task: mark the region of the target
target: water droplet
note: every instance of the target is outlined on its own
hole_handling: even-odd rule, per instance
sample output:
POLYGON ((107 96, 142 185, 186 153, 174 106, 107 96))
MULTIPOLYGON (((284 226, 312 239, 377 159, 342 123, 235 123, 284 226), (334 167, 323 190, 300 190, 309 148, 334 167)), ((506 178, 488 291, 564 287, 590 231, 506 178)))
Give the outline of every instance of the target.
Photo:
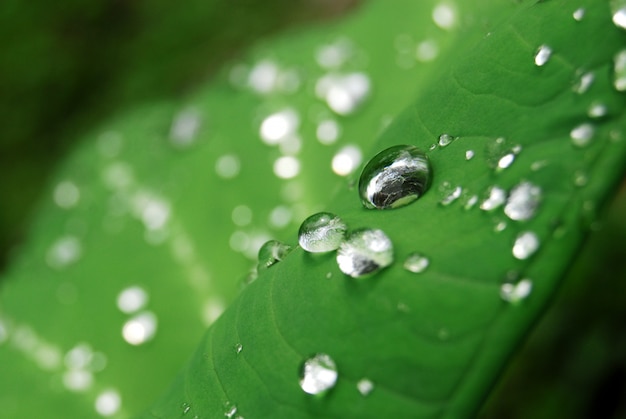
POLYGON ((301 369, 299 384, 303 391, 309 394, 316 395, 322 395, 335 386, 338 376, 337 368, 333 359, 328 355, 323 353, 319 353, 304 362, 301 369))
POLYGON ((374 273, 390 265, 393 261, 393 248, 391 240, 387 237, 383 231, 376 229, 359 229, 348 234, 346 239, 340 246, 338 250, 336 259, 340 270, 345 274, 355 278, 374 273))
POLYGON ((414 273, 421 273, 425 271, 429 265, 430 262, 428 258, 419 253, 411 253, 405 260, 403 267, 407 270, 414 273))
POLYGON ((611 5, 612 19, 614 24, 618 27, 622 29, 626 29, 626 2, 622 0, 612 0, 610 4, 611 5))
POLYGON ((252 210, 248 206, 244 205, 238 205, 232 210, 231 217, 234 224, 241 227, 249 224, 252 220, 252 210))
POLYGON ((549 162, 545 160, 540 160, 542 161, 536 161, 532 163, 530 167, 532 171, 538 171, 547 166, 548 166, 549 162))
POLYGON ((439 48, 436 41, 431 39, 429 39, 421 42, 417 45, 416 50, 416 57, 418 61, 425 62, 429 62, 434 60, 438 56, 439 52, 439 48))
POLYGON ((301 225, 298 234, 300 247, 309 252, 326 252, 336 250, 344 239, 347 229, 347 225, 337 216, 331 213, 321 212, 308 217, 301 225))
POLYGON ((580 77, 576 84, 572 87, 574 92, 579 94, 583 94, 587 92, 593 83, 595 79, 594 72, 588 72, 580 75, 580 77))
POLYGON ((475 152, 472 150, 467 150, 465 153, 465 157, 468 161, 472 159, 473 159, 474 155, 475 157, 475 152))
POLYGON ((183 403, 182 405, 183 411, 183 415, 185 415, 190 412, 191 406, 187 403, 183 403))
POLYGON ((361 174, 359 181, 359 190, 361 201, 366 208, 377 209, 397 208, 408 204, 414 201, 424 194, 430 185, 431 171, 430 163, 426 155, 416 147, 405 145, 401 145, 389 148, 379 153, 368 162, 361 174))
POLYGON ((93 375, 90 371, 80 370, 68 370, 63 375, 63 384, 68 390, 78 392, 84 391, 88 389, 92 386, 93 382, 93 375))
POLYGON ((576 170, 578 171, 575 171, 573 181, 575 186, 578 187, 583 187, 587 185, 589 179, 585 171, 580 170, 576 170))
POLYGON ((237 414, 238 409, 236 405, 229 403, 227 403, 226 406, 225 413, 224 411, 224 416, 228 419, 234 419, 236 414, 237 414))
POLYGON ((595 130, 594 126, 589 123, 584 123, 577 126, 571 130, 570 135, 573 144, 578 147, 586 147, 591 141, 593 137, 595 130))
POLYGON ((448 182, 443 182, 439 189, 443 199, 440 200, 440 204, 444 206, 448 206, 461 197, 462 191, 462 187, 458 186, 454 187, 448 182))
POLYGON ((353 172, 361 164, 362 158, 362 154, 360 149, 354 145, 347 145, 338 151, 333 157, 331 165, 333 172, 341 176, 347 176, 353 172))
POLYGON ((291 246, 285 244, 279 241, 275 240, 269 240, 263 244, 259 250, 258 255, 258 268, 259 270, 268 268, 280 261, 284 259, 292 250, 291 246))
POLYGON ((519 234, 516 239, 513 246, 512 251, 514 257, 520 260, 524 260, 527 259, 534 254, 539 247, 540 243, 538 238, 535 233, 530 231, 526 231, 519 234))
POLYGON ((445 147, 451 143, 455 140, 455 137, 452 136, 448 134, 441 134, 438 139, 438 145, 441 147, 445 147))
POLYGON ((511 153, 509 153, 500 158, 497 164, 497 170, 503 170, 509 167, 514 162, 515 158, 515 154, 511 153))
POLYGON ((584 17, 585 13, 585 9, 583 8, 577 8, 573 13, 573 18, 577 21, 582 21, 582 20, 584 17))
POLYGON ((522 221, 532 218, 535 214, 540 201, 542 193, 541 188, 529 182, 522 182, 511 190, 509 197, 504 208, 504 212, 511 220, 522 221))
POLYGON ((593 102, 588 109, 587 115, 591 118, 601 118, 607 115, 608 113, 608 108, 605 104, 598 102, 593 102))
POLYGON ((292 156, 282 156, 277 159, 274 163, 273 170, 276 176, 282 179, 289 179, 293 178, 299 174, 300 170, 300 161, 296 158, 292 156))
POLYGON ((319 79, 316 85, 316 95, 320 98, 326 101, 329 108, 337 114, 342 116, 349 115, 355 112, 364 101, 370 93, 371 85, 370 79, 366 74, 357 72, 343 75, 330 73, 319 79))
POLYGON ((155 314, 149 311, 146 311, 138 314, 130 318, 124 325, 122 329, 122 335, 125 341, 130 344, 136 346, 143 344, 153 339, 156 333, 157 325, 157 318, 155 314))
POLYGON ((626 48, 616 54, 614 58, 614 79, 613 84, 616 90, 621 92, 626 91, 626 48))
POLYGON ((507 226, 506 222, 502 221, 499 222, 498 221, 494 227, 494 232, 498 233, 503 231, 505 230, 507 226))
POLYGON ((113 389, 109 389, 101 392, 97 397, 95 403, 95 408, 96 412, 102 416, 108 417, 116 414, 120 409, 122 400, 120 395, 118 391, 113 389))
POLYGON ((532 281, 529 279, 523 279, 515 284, 509 283, 505 283, 501 285, 500 291, 500 295, 503 300, 510 303, 514 304, 518 304, 529 296, 532 290, 532 281))
POLYGON ((274 228, 279 229, 286 227, 291 221, 293 217, 293 212, 288 207, 282 206, 277 206, 270 212, 268 221, 270 225, 274 228))
POLYGON ((74 207, 78 204, 80 197, 80 191, 74 182, 70 181, 63 181, 58 184, 55 188, 53 194, 53 198, 55 203, 60 207, 64 209, 69 209, 74 207))
POLYGON ((329 70, 340 68, 350 57, 353 53, 354 48, 351 42, 348 39, 342 38, 333 43, 321 46, 316 52, 315 57, 316 61, 321 68, 329 70))
POLYGON ((264 143, 268 145, 276 145, 284 141, 295 133, 299 127, 300 121, 298 114, 294 109, 288 108, 270 115, 265 118, 262 122, 259 129, 259 134, 264 143))
POLYGON ((441 28, 445 30, 449 30, 456 25, 457 17, 456 12, 452 4, 445 3, 439 3, 433 10, 432 14, 432 18, 435 24, 441 28))
POLYGON ((549 60, 552 53, 552 49, 548 46, 544 44, 545 45, 541 45, 537 51, 535 56, 534 61, 537 66, 544 66, 549 60))
POLYGON ((62 269, 77 262, 80 258, 82 254, 82 246, 80 241, 77 237, 70 235, 59 238, 53 243, 46 254, 46 261, 49 266, 56 269, 62 269))
POLYGON ((279 68, 277 64, 270 60, 262 60, 255 64, 248 75, 248 84, 253 91, 260 94, 266 94, 270 93, 276 89, 277 82, 279 74, 279 68))
POLYGON ((243 349, 243 345, 240 343, 239 343, 235 345, 235 350, 236 354, 242 353, 241 352, 243 349))
POLYGON ((241 166, 239 158, 236 156, 231 154, 227 154, 218 158, 215 168, 217 175, 225 179, 230 179, 235 177, 239 174, 241 166))
POLYGON ((366 378, 363 378, 357 382, 357 388, 361 395, 366 396, 370 394, 374 389, 374 383, 370 380, 366 378))
POLYGON ((493 186, 489 188, 487 198, 481 203, 480 208, 486 211, 492 211, 496 209, 505 203, 507 196, 505 190, 497 186, 493 186))
POLYGON ((175 116, 170 129, 170 139, 173 145, 179 147, 188 147, 194 142, 201 125, 202 121, 200 112, 194 108, 188 108, 181 111, 175 116))
POLYGON ((316 136, 318 140, 321 144, 328 145, 335 143, 339 137, 341 133, 341 128, 339 124, 335 121, 331 119, 327 119, 319 122, 316 131, 316 136))
POLYGON ((141 287, 137 286, 133 286, 126 288, 119 293, 117 299, 117 308, 124 313, 128 314, 136 312, 144 308, 148 301, 148 295, 146 291, 141 287))
POLYGON ((472 195, 468 197, 466 203, 465 201, 464 208, 465 210, 469 210, 475 206, 478 201, 478 196, 476 195, 472 195))

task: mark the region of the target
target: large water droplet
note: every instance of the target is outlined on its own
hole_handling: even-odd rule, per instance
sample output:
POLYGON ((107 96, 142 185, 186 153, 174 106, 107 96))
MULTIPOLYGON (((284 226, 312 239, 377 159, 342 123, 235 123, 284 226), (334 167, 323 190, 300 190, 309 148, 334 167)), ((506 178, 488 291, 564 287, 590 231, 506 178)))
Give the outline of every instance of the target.
POLYGON ((285 244, 279 241, 275 240, 270 240, 263 244, 259 250, 258 255, 258 269, 266 269, 280 261, 283 260, 292 249, 291 246, 285 244))
POLYGON ((481 203, 480 208, 486 211, 492 211, 496 209, 505 203, 507 196, 505 190, 497 186, 493 186, 489 189, 487 198, 481 203))
POLYGON ((426 270, 430 263, 428 258, 419 253, 411 253, 405 260, 403 267, 407 270, 414 273, 421 273, 426 270))
POLYGON ((301 224, 298 235, 300 246, 306 251, 315 253, 331 251, 337 249, 343 240, 348 226, 337 216, 331 213, 324 212, 311 215, 301 224))
POLYGON ((544 44, 540 46, 536 53, 534 60, 536 65, 539 66, 544 66, 549 60, 552 53, 552 49, 548 46, 544 44))
POLYGON ((535 253, 539 247, 540 243, 538 238, 535 233, 530 231, 526 231, 519 234, 516 239, 513 246, 512 251, 514 257, 520 260, 524 260, 527 259, 535 253))
POLYGON ((336 259, 340 270, 345 274, 355 278, 374 273, 390 265, 393 261, 393 246, 391 240, 387 237, 383 231, 376 229, 360 229, 349 233, 346 239, 340 246, 338 250, 336 259))
POLYGON ((505 214, 512 220, 520 221, 527 220, 533 217, 541 199, 541 188, 529 182, 522 182, 512 189, 504 209, 505 214))
POLYGON ((613 82, 615 89, 621 92, 626 90, 626 48, 616 54, 614 58, 614 80, 613 82))
POLYGON ((374 389, 374 383, 370 380, 366 378, 363 378, 357 382, 357 388, 361 395, 366 396, 370 394, 374 389))
POLYGON ((301 371, 299 384, 303 391, 309 394, 316 395, 322 395, 332 388, 336 383, 338 376, 337 368, 333 359, 327 354, 320 353, 308 359, 303 363, 301 371))
POLYGON ((594 134, 595 129, 593 125, 589 123, 584 123, 577 126, 571 130, 570 135, 573 144, 578 147, 585 147, 590 144, 594 134))
POLYGON ((528 297, 532 290, 532 281, 529 279, 523 279, 515 284, 511 283, 506 283, 502 284, 500 290, 500 294, 501 298, 505 301, 513 304, 517 304, 528 297))
POLYGON ((378 209, 397 208, 408 204, 414 201, 424 194, 430 185, 431 173, 430 163, 426 155, 415 146, 399 145, 384 150, 371 159, 361 173, 359 184, 359 191, 363 205, 367 208, 378 209))

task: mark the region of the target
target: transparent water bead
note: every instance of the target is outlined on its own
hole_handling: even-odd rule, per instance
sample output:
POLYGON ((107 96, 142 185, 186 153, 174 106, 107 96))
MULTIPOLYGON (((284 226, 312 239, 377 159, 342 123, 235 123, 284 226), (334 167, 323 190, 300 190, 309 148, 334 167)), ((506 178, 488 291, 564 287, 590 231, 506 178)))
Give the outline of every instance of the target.
POLYGON ((438 145, 441 147, 445 147, 451 143, 455 140, 455 137, 452 136, 448 134, 441 134, 438 139, 438 145))
POLYGON ((370 380, 366 378, 363 378, 357 382, 357 388, 361 395, 366 396, 370 394, 374 389, 374 383, 370 380))
POLYGON ((95 408, 96 412, 102 416, 106 417, 115 415, 119 410, 121 406, 122 400, 120 395, 118 391, 114 389, 109 389, 101 392, 97 397, 95 403, 95 408))
POLYGON ((361 163, 362 159, 362 154, 360 148, 355 145, 347 145, 342 148, 334 155, 331 163, 331 167, 334 173, 340 176, 347 176, 354 172, 361 163))
POLYGON ((134 346, 141 345, 153 339, 156 333, 157 327, 157 317, 153 312, 147 311, 138 314, 129 319, 124 325, 122 329, 122 336, 126 342, 134 346))
POLYGON ((577 21, 582 21, 582 20, 584 17, 585 13, 585 9, 583 8, 577 8, 573 13, 573 18, 577 21))
POLYGON ((532 281, 526 278, 521 280, 515 284, 511 283, 505 283, 501 285, 500 291, 500 295, 503 300, 512 304, 516 304, 527 298, 530 294, 532 290, 532 281))
POLYGON ((235 419, 235 415, 236 415, 238 410, 237 406, 233 404, 227 403, 225 408, 224 415, 227 419, 235 419))
POLYGON ((299 384, 303 391, 309 394, 316 395, 320 395, 325 393, 329 390, 334 387, 338 377, 337 367, 333 359, 328 355, 323 353, 319 353, 308 359, 302 365, 299 384))
POLYGON ((320 212, 309 217, 301 224, 298 235, 299 243, 302 248, 308 252, 316 253, 333 251, 339 247, 345 236, 347 229, 347 225, 337 216, 331 213, 325 212, 320 212))
POLYGON ((414 273, 421 273, 425 271, 429 265, 430 262, 428 258, 419 253, 411 253, 405 260, 403 267, 407 270, 414 273))
POLYGON ((435 24, 442 29, 446 30, 450 30, 456 25, 457 19, 457 14, 455 9, 451 3, 443 2, 434 7, 432 14, 432 18, 435 24))
POLYGON ((339 247, 336 258, 339 268, 343 273, 352 277, 357 278, 372 274, 390 265, 393 261, 393 246, 391 241, 382 230, 374 229, 360 229, 349 233, 346 239, 339 247))
POLYGON ((427 156, 416 147, 407 145, 398 145, 384 150, 371 159, 362 171, 359 181, 359 191, 362 204, 368 209, 385 209, 402 207, 416 200, 426 192, 430 184, 432 170, 427 156))
POLYGON ((117 305, 118 309, 124 313, 128 314, 136 312, 144 308, 148 301, 148 295, 146 291, 142 287, 136 286, 132 286, 124 289, 118 294, 117 301, 117 305))
POLYGON ((180 147, 189 147, 195 140, 202 123, 201 113, 196 108, 187 108, 179 112, 173 119, 169 135, 171 143, 175 146, 180 147))
POLYGON ((572 87, 574 92, 579 94, 583 94, 587 92, 595 80, 595 76, 593 72, 588 72, 580 75, 580 77, 576 84, 572 87))
POLYGON ((510 193, 509 197, 504 208, 504 212, 511 220, 520 221, 528 220, 534 216, 542 196, 541 188, 529 182, 522 182, 513 188, 510 193))
POLYGON ((550 58, 552 53, 552 49, 548 46, 544 44, 545 45, 541 45, 537 51, 535 56, 534 61, 537 66, 543 66, 548 62, 550 58))
POLYGON ((593 102, 588 109, 587 114, 590 118, 601 118, 607 115, 608 113, 608 108, 605 104, 598 102, 593 102))
POLYGON ((470 160, 475 156, 475 152, 472 150, 467 150, 465 153, 465 159, 469 161, 470 160))
POLYGON ((512 253, 514 257, 520 260, 524 260, 527 259, 535 253, 539 247, 540 243, 539 239, 535 233, 530 231, 526 231, 519 234, 515 240, 512 250, 512 253))
POLYGON ((460 186, 453 187, 449 182, 444 182, 439 188, 443 198, 439 201, 441 205, 446 206, 451 204, 459 198, 460 198, 463 190, 460 186))
POLYGON ((280 261, 283 260, 292 249, 291 246, 285 244, 279 241, 275 240, 271 240, 264 243, 259 250, 258 255, 258 269, 266 269, 270 267, 280 261))
POLYGON ((578 147, 585 147, 590 144, 594 134, 595 130, 594 126, 589 123, 584 123, 577 126, 571 130, 570 135, 571 140, 574 145, 578 147))
POLYGON ((496 209, 505 203, 507 195, 505 190, 497 186, 493 186, 489 189, 487 198, 481 203, 480 208, 485 211, 492 211, 496 209))
POLYGON ((515 154, 513 153, 508 153, 499 159, 497 165, 497 170, 500 171, 510 167, 515 160, 515 154))
POLYGON ((616 90, 621 92, 626 90, 626 48, 616 54, 614 57, 614 77, 613 84, 616 90))

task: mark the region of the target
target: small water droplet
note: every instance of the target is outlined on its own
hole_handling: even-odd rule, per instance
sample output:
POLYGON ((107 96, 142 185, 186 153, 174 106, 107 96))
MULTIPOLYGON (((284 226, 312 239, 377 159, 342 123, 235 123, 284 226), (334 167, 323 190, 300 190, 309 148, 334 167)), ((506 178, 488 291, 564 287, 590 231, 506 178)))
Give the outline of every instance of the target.
POLYGON ((248 84, 253 91, 259 94, 266 94, 270 93, 276 89, 277 82, 280 70, 277 64, 270 60, 265 59, 258 62, 253 66, 248 75, 248 84))
POLYGON ((157 328, 157 318, 155 314, 147 310, 146 312, 142 312, 132 317, 127 321, 125 323, 122 329, 122 335, 125 341, 130 344, 136 346, 143 344, 154 338, 157 328))
POLYGON ((259 134, 263 142, 268 145, 277 145, 284 141, 295 133, 299 126, 300 120, 298 113, 294 109, 288 108, 270 115, 265 118, 262 122, 259 129, 259 134))
POLYGON ((536 161, 532 163, 530 167, 532 171, 538 171, 547 166, 548 166, 549 162, 545 160, 540 160, 542 161, 536 161))
POLYGON ((228 419, 235 419, 235 415, 237 414, 238 409, 236 405, 229 403, 227 403, 225 409, 224 416, 228 419))
POLYGON ((464 208, 465 210, 469 210, 475 206, 478 201, 478 196, 476 195, 472 195, 468 197, 466 203, 465 201, 464 208))
POLYGON ((419 253, 411 253, 405 260, 403 267, 407 270, 414 273, 421 273, 425 271, 428 267, 430 262, 428 258, 423 255, 419 253))
POLYGON ((496 209, 505 203, 507 196, 505 190, 497 186, 493 186, 489 188, 487 198, 481 203, 480 208, 485 211, 492 211, 496 209))
POLYGON ((366 378, 363 378, 357 382, 357 388, 360 394, 364 396, 368 396, 374 389, 374 383, 370 380, 366 378))
POLYGON ((190 146, 195 140, 202 123, 201 114, 196 108, 187 108, 179 112, 174 118, 170 130, 169 138, 171 142, 174 146, 184 148, 190 146))
POLYGON ((444 133, 445 134, 441 134, 438 139, 438 145, 441 147, 445 147, 450 144, 455 140, 455 137, 452 136, 444 133))
POLYGON ((82 254, 82 245, 80 240, 76 236, 68 235, 60 238, 53 243, 46 254, 46 261, 49 266, 56 269, 62 269, 75 263, 79 260, 82 254))
POLYGON ((218 158, 215 167, 216 172, 219 177, 226 179, 230 179, 235 177, 240 173, 241 164, 239 158, 235 155, 230 154, 226 154, 218 158))
POLYGON ((511 166, 515 159, 515 154, 511 153, 510 153, 500 158, 497 164, 497 170, 503 170, 511 166))
POLYGON ((340 68, 350 57, 353 53, 354 48, 351 42, 345 38, 341 38, 332 43, 324 45, 317 49, 315 56, 315 60, 321 68, 329 70, 340 68))
POLYGON ((462 187, 458 186, 454 187, 448 182, 443 182, 439 189, 442 196, 441 200, 439 201, 441 205, 446 206, 450 205, 459 198, 461 197, 462 191, 462 187))
POLYGON ((237 343, 235 346, 235 350, 236 354, 240 354, 243 349, 243 345, 241 343, 237 343))
POLYGON ((427 39, 417 44, 416 51, 416 57, 418 61, 423 62, 429 62, 434 60, 438 56, 439 52, 439 48, 436 41, 432 39, 427 39))
POLYGON ((431 171, 430 163, 426 155, 416 147, 404 145, 399 145, 384 150, 371 159, 362 171, 359 181, 359 191, 363 205, 370 209, 380 209, 397 208, 408 204, 414 201, 424 194, 430 185, 431 171))
POLYGON ((129 314, 136 312, 144 308, 148 301, 148 294, 142 287, 136 286, 132 286, 124 289, 117 296, 117 308, 124 313, 129 314))
POLYGON ((357 278, 374 273, 390 265, 393 261, 393 246, 391 240, 387 237, 383 231, 376 229, 359 229, 348 234, 346 239, 340 246, 338 250, 336 259, 340 269, 343 273, 352 277, 357 278))
POLYGON ((498 233, 503 231, 506 229, 507 225, 507 223, 503 221, 500 221, 499 223, 498 221, 494 227, 494 232, 498 233))
POLYGON ((626 2, 622 0, 612 0, 610 3, 611 6, 612 18, 613 23, 618 27, 622 29, 626 29, 626 2))
POLYGON ((300 227, 298 235, 300 245, 305 251, 315 253, 336 250, 344 239, 347 229, 347 225, 337 216, 331 213, 322 212, 313 215, 304 220, 300 227))
POLYGON ((292 156, 282 156, 277 159, 274 163, 273 170, 276 176, 282 179, 290 179, 295 177, 299 174, 300 170, 300 161, 296 158, 292 156))
POLYGON ((55 188, 53 194, 53 198, 55 203, 60 207, 64 209, 69 209, 75 207, 78 203, 80 199, 80 191, 74 182, 68 180, 60 182, 55 188))
POLYGON ((594 126, 589 123, 584 123, 577 126, 571 130, 570 135, 573 144, 578 147, 585 147, 589 145, 593 137, 595 130, 594 126))
POLYGON ((333 273, 331 272, 327 272, 325 276, 327 280, 328 279, 331 279, 333 275, 333 273))
POLYGON ((539 247, 540 243, 537 236, 534 232, 526 231, 519 234, 515 240, 512 250, 513 256, 519 260, 523 260, 527 259, 535 253, 539 247))
POLYGON ((510 303, 514 304, 518 304, 529 296, 532 290, 532 281, 526 278, 521 280, 515 284, 511 283, 505 283, 501 285, 500 291, 500 295, 503 300, 510 303))
POLYGON ((323 99, 331 110, 337 114, 343 116, 353 114, 370 94, 371 84, 369 77, 363 73, 356 72, 343 75, 339 74, 330 73, 320 78, 316 84, 316 94, 319 98, 323 99))
POLYGON ((333 172, 340 176, 347 176, 354 172, 361 163, 362 159, 362 154, 359 147, 355 145, 347 145, 338 151, 334 156, 332 160, 331 165, 333 172))
POLYGON ((327 119, 319 122, 317 126, 316 132, 316 136, 318 140, 321 144, 328 145, 335 143, 339 137, 341 133, 341 128, 339 124, 335 121, 331 119, 327 119))
POLYGON ((582 21, 582 20, 584 17, 585 13, 585 9, 581 7, 581 8, 576 9, 573 13, 573 18, 577 21, 582 21))
POLYGON ((626 48, 616 54, 614 57, 614 77, 613 84, 616 90, 621 92, 626 91, 626 48))
POLYGON ((291 246, 285 244, 279 241, 275 240, 269 240, 260 247, 258 254, 258 268, 259 270, 268 268, 280 261, 284 259, 292 250, 291 246))
POLYGON ((607 115, 608 113, 608 108, 605 104, 598 102, 593 102, 588 109, 587 115, 591 118, 601 118, 607 115))
POLYGON ((95 408, 96 412, 102 416, 106 417, 115 415, 119 410, 121 406, 122 400, 120 395, 118 391, 114 389, 107 389, 98 394, 95 403, 95 408))
POLYGON ((544 44, 545 45, 541 45, 537 51, 535 56, 534 61, 537 66, 543 66, 548 62, 550 58, 552 53, 552 49, 548 46, 544 44))
POLYGON ((89 371, 78 369, 76 370, 69 370, 64 372, 63 377, 63 384, 65 388, 71 391, 80 392, 88 390, 92 386, 93 382, 93 374, 89 371))
POLYGON ((252 210, 248 206, 244 205, 238 205, 233 209, 231 214, 231 218, 234 224, 241 227, 248 225, 252 220, 252 210))
POLYGON ((581 74, 579 80, 574 84, 573 89, 574 93, 583 94, 587 92, 595 80, 595 76, 593 72, 587 72, 581 74))
POLYGON ((504 212, 511 220, 522 221, 532 218, 535 214, 540 201, 542 193, 541 188, 529 182, 522 182, 511 190, 509 197, 504 208, 504 212))
POLYGON ((575 186, 578 187, 583 187, 587 185, 588 181, 588 176, 586 172, 581 170, 577 170, 576 172, 575 170, 573 181, 575 186))
POLYGON ((432 13, 432 18, 435 24, 441 28, 445 30, 450 30, 456 25, 457 17, 456 11, 452 4, 446 3, 441 3, 436 5, 432 13))
POLYGON ((323 353, 319 353, 308 359, 303 363, 300 374, 300 379, 299 384, 303 391, 309 394, 316 395, 322 395, 335 386, 338 376, 337 368, 333 359, 328 355, 323 353))
POLYGON ((465 153, 465 159, 469 161, 470 160, 475 156, 475 152, 472 150, 467 150, 465 153))
POLYGON ((183 411, 183 415, 185 415, 190 412, 191 406, 187 403, 183 403, 182 405, 183 411))
POLYGON ((268 222, 272 227, 277 229, 281 229, 287 226, 291 221, 293 217, 293 213, 292 210, 285 206, 278 206, 273 208, 269 215, 268 222))

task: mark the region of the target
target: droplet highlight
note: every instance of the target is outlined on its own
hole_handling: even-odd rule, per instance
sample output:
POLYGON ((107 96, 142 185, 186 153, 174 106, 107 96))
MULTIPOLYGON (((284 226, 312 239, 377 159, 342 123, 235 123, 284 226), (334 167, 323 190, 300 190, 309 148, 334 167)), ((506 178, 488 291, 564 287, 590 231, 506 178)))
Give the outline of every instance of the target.
POLYGON ((325 212, 320 212, 309 217, 301 224, 298 235, 299 244, 305 251, 314 253, 327 252, 335 250, 339 247, 345 236, 347 229, 347 225, 337 216, 331 213, 325 212))
POLYGON ((531 293, 532 289, 532 280, 525 278, 514 284, 512 283, 505 283, 501 285, 500 291, 500 295, 503 300, 509 303, 514 304, 518 304, 522 301, 526 299, 531 293))
POLYGON ((519 234, 515 240, 512 250, 512 254, 516 259, 523 260, 527 259, 530 257, 538 250, 540 243, 539 239, 535 233, 530 231, 526 231, 519 234))
POLYGON ((485 211, 492 211, 496 209, 502 205, 506 202, 507 195, 505 190, 497 186, 492 186, 488 191, 487 198, 481 203, 480 208, 485 211))
POLYGON ((412 253, 407 256, 403 265, 404 269, 413 273, 421 273, 425 271, 428 267, 430 263, 429 259, 423 255, 419 253, 412 253))
POLYGON ((571 141, 574 146, 582 148, 588 146, 593 138, 595 130, 594 126, 589 123, 584 123, 577 126, 571 130, 570 135, 571 141))
POLYGON ((366 378, 363 378, 357 382, 357 388, 360 394, 364 396, 368 396, 374 389, 374 383, 370 380, 366 378))
POLYGON ((303 391, 312 395, 323 395, 335 386, 338 376, 337 368, 333 359, 328 355, 323 353, 319 353, 304 362, 301 369, 299 384, 303 391))
POLYGON ((614 76, 613 85, 616 90, 621 92, 626 91, 626 48, 616 54, 614 57, 614 76))
POLYGON ((393 262, 393 246, 391 241, 382 230, 374 229, 359 229, 348 234, 346 239, 339 247, 336 258, 338 266, 343 273, 354 278, 358 278, 375 273, 388 266, 393 262))
POLYGON ((511 220, 520 221, 530 220, 535 214, 541 199, 542 193, 541 188, 529 182, 522 182, 513 188, 510 193, 504 208, 504 212, 511 220))
POLYGON ((548 46, 544 44, 540 46, 536 53, 534 60, 536 66, 544 66, 549 60, 552 54, 552 49, 548 46))

